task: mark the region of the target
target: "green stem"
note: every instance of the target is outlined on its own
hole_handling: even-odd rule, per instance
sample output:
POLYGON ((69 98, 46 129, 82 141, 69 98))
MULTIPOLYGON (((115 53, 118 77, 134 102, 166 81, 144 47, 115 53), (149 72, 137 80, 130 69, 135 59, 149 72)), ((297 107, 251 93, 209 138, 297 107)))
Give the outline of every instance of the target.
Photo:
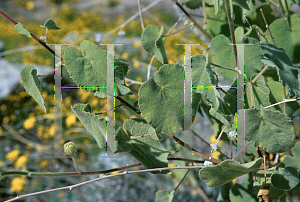
POLYGON ((139 110, 137 109, 129 103, 120 97, 118 96, 115 98, 117 99, 121 102, 127 107, 139 115, 141 115, 141 112, 137 111, 139 110))
POLYGON ((163 35, 163 37, 167 37, 168 36, 173 35, 180 32, 181 31, 182 31, 194 25, 192 24, 186 26, 181 29, 169 34, 163 35))
POLYGON ((78 167, 77 161, 75 157, 75 154, 71 155, 72 157, 72 159, 74 163, 74 165, 76 169, 77 173, 80 173, 78 167))
POLYGON ((233 45, 234 55, 236 63, 236 66, 239 71, 238 57, 237 54, 236 42, 235 40, 234 29, 233 24, 231 16, 230 7, 229 0, 224 0, 225 2, 225 7, 227 15, 229 25, 230 29, 231 37, 233 45))

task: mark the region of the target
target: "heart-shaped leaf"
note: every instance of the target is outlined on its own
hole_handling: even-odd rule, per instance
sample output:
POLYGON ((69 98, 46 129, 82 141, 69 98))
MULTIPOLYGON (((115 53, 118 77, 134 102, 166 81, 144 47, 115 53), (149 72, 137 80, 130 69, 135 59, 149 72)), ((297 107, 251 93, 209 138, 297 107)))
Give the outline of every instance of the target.
POLYGON ((292 167, 283 167, 285 168, 280 168, 272 174, 271 178, 271 182, 274 187, 278 189, 285 190, 287 191, 288 190, 292 189, 298 185, 299 183, 299 179, 297 169, 296 169, 292 167))
POLYGON ((260 158, 248 163, 242 164, 239 163, 233 160, 225 160, 220 163, 220 164, 213 166, 208 166, 201 169, 200 168, 199 175, 200 179, 204 181, 208 186, 213 187, 219 186, 227 183, 238 177, 246 174, 260 167, 262 163, 262 158, 260 158))
POLYGON ((239 202, 243 201, 252 202, 257 202, 258 200, 255 192, 252 186, 249 182, 246 181, 239 184, 234 184, 231 188, 229 195, 230 197, 230 201, 233 202, 239 202))
POLYGON ((55 23, 52 19, 49 19, 45 21, 44 25, 39 25, 40 27, 50 30, 58 30, 62 28, 57 27, 55 23))
POLYGON ((41 89, 41 85, 39 80, 37 76, 37 70, 32 66, 26 66, 21 70, 20 74, 22 82, 27 93, 34 98, 37 103, 41 106, 45 113, 46 113, 46 109, 44 99, 42 95, 41 89))
POLYGON ((174 193, 175 190, 173 190, 170 192, 167 190, 159 190, 161 191, 157 191, 156 194, 156 202, 171 202, 173 201, 174 193))
MULTIPOLYGON (((147 81, 140 87, 138 95, 139 95, 139 107, 143 115, 149 124, 156 129, 161 132, 175 133, 184 130, 184 68, 177 64, 168 64, 162 66, 155 74, 156 82, 151 78, 147 81)), ((194 120, 195 115, 199 105, 200 99, 200 95, 194 92, 196 91, 192 89, 192 120, 194 120)))
POLYGON ((261 111, 255 108, 243 110, 238 110, 238 120, 244 120, 246 133, 245 135, 245 139, 257 145, 262 148, 267 152, 272 153, 280 153, 285 152, 291 149, 295 144, 295 138, 296 136, 294 128, 294 124, 290 118, 284 114, 278 111, 271 109, 266 109, 261 106, 261 111), (245 117, 243 116, 245 112, 245 117))

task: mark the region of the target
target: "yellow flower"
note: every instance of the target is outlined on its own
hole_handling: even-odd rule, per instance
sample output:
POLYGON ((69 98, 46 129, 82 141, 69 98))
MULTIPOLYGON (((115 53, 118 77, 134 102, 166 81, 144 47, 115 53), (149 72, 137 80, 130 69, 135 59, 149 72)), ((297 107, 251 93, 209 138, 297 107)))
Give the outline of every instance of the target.
POLYGON ((35 124, 36 120, 35 117, 28 117, 24 123, 23 124, 24 129, 27 129, 28 130, 33 128, 35 124))
POLYGON ((26 3, 26 7, 29 11, 30 10, 34 9, 35 5, 34 6, 34 2, 30 1, 26 3))
POLYGON ((26 183, 25 179, 21 177, 15 177, 17 178, 13 178, 11 181, 11 185, 10 189, 12 192, 16 192, 19 193, 23 191, 24 187, 24 186, 26 183))
MULTIPOLYGON (((118 171, 110 172, 111 175, 117 174, 121 172, 120 170, 116 170, 118 171)), ((110 169, 119 168, 117 167, 113 167, 110 169)))
POLYGON ((237 180, 237 178, 236 178, 232 180, 232 183, 235 184, 237 180))
POLYGON ((15 163, 15 167, 17 168, 20 168, 27 164, 28 160, 28 159, 27 155, 23 155, 19 157, 15 163))
POLYGON ((134 61, 133 63, 133 67, 136 68, 137 68, 141 65, 140 64, 138 61, 134 61))
POLYGON ((2 110, 0 111, 5 111, 7 109, 7 105, 6 104, 2 104, 0 109, 2 110))
POLYGON ((134 48, 139 48, 140 46, 140 42, 139 41, 135 41, 133 44, 134 48))
POLYGON ((2 121, 4 123, 8 123, 10 119, 8 116, 5 116, 2 121))
POLYGON ((100 101, 96 98, 92 98, 90 102, 90 106, 93 107, 94 107, 98 106, 99 102, 100 101))
POLYGON ((39 163, 41 168, 45 168, 48 164, 49 166, 50 161, 47 159, 45 160, 41 160, 39 163))
POLYGON ((218 157, 221 153, 218 151, 214 152, 211 154, 212 159, 213 158, 218 159, 218 157))
POLYGON ((17 159, 20 153, 20 150, 14 150, 9 152, 5 155, 5 159, 13 161, 17 159))
POLYGON ((127 54, 129 53, 124 52, 122 55, 123 60, 124 59, 127 59, 129 55, 127 54))
POLYGON ((4 163, 4 161, 0 160, 0 165, 1 167, 4 163))
POLYGON ((69 115, 66 119, 66 125, 68 128, 75 124, 77 120, 77 118, 75 114, 73 114, 69 115))
POLYGON ((38 145, 36 148, 37 152, 40 152, 38 153, 42 152, 43 149, 42 146, 38 145))
POLYGON ((138 116, 134 114, 135 115, 131 115, 130 118, 138 118, 138 116))
POLYGON ((49 136, 53 138, 54 136, 54 124, 51 124, 51 125, 48 131, 50 132, 48 132, 49 136))
MULTIPOLYGON (((210 143, 216 143, 216 139, 214 135, 215 134, 213 134, 210 139, 210 143)), ((224 142, 220 140, 218 144, 218 146, 222 145, 223 143, 224 142)))

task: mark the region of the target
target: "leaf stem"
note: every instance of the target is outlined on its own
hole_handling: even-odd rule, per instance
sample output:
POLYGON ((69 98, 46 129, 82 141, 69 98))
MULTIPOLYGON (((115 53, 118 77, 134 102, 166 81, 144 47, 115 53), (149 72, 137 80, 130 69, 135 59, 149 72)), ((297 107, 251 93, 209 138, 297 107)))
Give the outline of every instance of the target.
POLYGON ((75 154, 71 155, 74 165, 76 169, 77 173, 80 173, 78 167, 78 166, 75 155, 73 155, 75 154))
POLYGON ((300 100, 300 98, 296 98, 298 99, 286 99, 280 102, 270 105, 265 107, 265 109, 271 107, 284 103, 295 101, 296 101, 300 100))
POLYGON ((176 1, 178 0, 172 0, 174 4, 178 6, 178 7, 186 16, 201 32, 209 42, 213 39, 212 38, 208 33, 208 32, 205 31, 202 26, 198 24, 190 14, 176 1))
POLYGON ((142 14, 141 4, 140 0, 137 0, 138 2, 139 15, 141 23, 142 30, 144 30, 145 29, 143 21, 142 14))
POLYGON ((236 155, 232 160, 234 160, 241 154, 244 149, 246 149, 246 147, 252 142, 248 142, 248 143, 244 145, 244 146, 236 155))
POLYGON ((246 92, 249 88, 259 77, 260 76, 267 70, 268 66, 266 65, 257 75, 249 84, 247 87, 246 92))
POLYGON ((129 103, 120 97, 118 96, 115 98, 117 99, 121 102, 127 107, 139 115, 141 115, 141 112, 137 111, 139 110, 137 109, 129 103))
POLYGON ((266 27, 269 33, 272 40, 273 45, 275 45, 275 42, 273 37, 269 28, 269 26, 267 22, 262 9, 260 9, 260 11, 262 15, 264 21, 266 25, 266 27))
POLYGON ((120 107, 124 105, 123 103, 121 104, 120 104, 116 106, 113 108, 109 109, 105 111, 100 112, 96 112, 95 115, 103 114, 115 109, 120 107))
POLYGON ((196 155, 201 157, 205 159, 213 162, 218 164, 222 162, 223 161, 218 160, 206 155, 199 152, 194 149, 187 144, 182 141, 178 138, 169 133, 164 132, 160 132, 164 134, 165 134, 174 140, 182 146, 188 150, 192 152, 193 155, 196 155))
POLYGON ((175 192, 179 187, 180 185, 186 177, 190 170, 189 168, 188 170, 183 177, 174 190, 175 192))
POLYGON ((164 35, 164 37, 165 37, 176 34, 176 33, 180 33, 179 32, 184 30, 192 26, 193 26, 193 24, 189 24, 191 25, 188 25, 184 27, 181 29, 169 34, 164 35))
POLYGON ((227 67, 215 64, 211 62, 210 63, 211 65, 217 67, 229 70, 237 72, 236 71, 238 70, 234 69, 227 67))
POLYGON ((239 69, 238 59, 237 52, 236 43, 235 38, 233 24, 231 16, 230 9, 229 0, 223 0, 225 1, 225 5, 228 21, 230 29, 231 37, 233 45, 234 55, 236 63, 236 66, 239 71, 239 69))

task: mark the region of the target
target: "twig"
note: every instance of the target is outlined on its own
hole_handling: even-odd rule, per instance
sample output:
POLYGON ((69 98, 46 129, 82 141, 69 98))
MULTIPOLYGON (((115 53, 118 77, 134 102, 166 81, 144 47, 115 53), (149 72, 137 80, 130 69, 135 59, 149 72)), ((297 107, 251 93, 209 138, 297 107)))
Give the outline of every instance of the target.
POLYGON ((265 107, 265 109, 271 107, 284 103, 289 102, 296 101, 300 100, 300 98, 296 98, 298 99, 287 99, 277 103, 270 105, 265 107))
POLYGON ((57 188, 43 191, 26 194, 18 196, 14 198, 10 199, 4 202, 9 202, 18 200, 19 199, 37 195, 41 194, 54 192, 62 190, 71 190, 80 186, 84 185, 98 181, 105 179, 129 174, 142 173, 157 171, 171 170, 180 169, 192 169, 203 168, 203 166, 184 166, 180 167, 169 167, 161 168, 149 169, 134 171, 125 171, 125 172, 112 175, 105 176, 98 178, 75 184, 74 185, 57 188))
POLYGON ((254 87, 250 86, 250 92, 251 104, 251 108, 254 108, 254 101, 253 92, 253 88, 254 87))
POLYGON ((193 26, 193 24, 189 24, 191 25, 188 25, 184 27, 181 29, 169 34, 163 36, 165 36, 166 37, 172 35, 173 35, 188 28, 192 26, 193 26))
POLYGON ((165 134, 174 140, 182 146, 192 152, 193 155, 196 155, 201 157, 205 159, 213 162, 218 164, 222 162, 222 161, 213 158, 199 152, 194 149, 187 144, 182 141, 176 137, 169 133, 163 132, 161 133, 165 134))
POLYGON ((230 29, 231 37, 233 45, 234 55, 236 63, 236 66, 239 71, 239 65, 238 61, 237 50, 235 38, 234 30, 231 17, 230 9, 229 0, 223 0, 225 1, 225 5, 228 21, 230 29))
POLYGON ((145 29, 142 16, 141 4, 140 0, 136 0, 138 1, 138 5, 139 13, 141 24, 142 30, 144 30, 145 29))
POLYGON ((136 139, 148 136, 150 136, 150 134, 143 134, 145 135, 135 136, 130 136, 130 139, 136 139))
POLYGON ((246 149, 246 147, 252 142, 248 142, 248 143, 244 145, 244 146, 236 155, 232 160, 234 160, 241 154, 244 149, 246 149))
POLYGON ((273 37, 269 28, 269 26, 267 22, 262 9, 260 9, 260 11, 264 20, 264 21, 266 25, 266 27, 269 33, 272 40, 273 45, 275 45, 275 42, 273 37))
POLYGON ((183 177, 174 190, 175 192, 179 187, 180 185, 186 177, 190 170, 189 168, 188 170, 183 177))
MULTIPOLYGON (((206 141, 195 132, 191 129, 189 129, 192 133, 207 145, 210 146, 210 145, 211 144, 206 141)), ((224 152, 219 151, 225 158, 229 159, 229 157, 223 153, 224 152)))
POLYGON ((211 41, 212 39, 212 37, 204 30, 202 26, 197 23, 194 19, 176 0, 172 0, 179 8, 187 17, 187 19, 188 17, 190 21, 193 22, 193 23, 202 33, 208 41, 211 41))
POLYGON ((286 7, 287 11, 287 17, 290 17, 290 13, 288 5, 287 0, 285 0, 286 7))
POLYGON ((152 65, 152 64, 154 60, 155 56, 153 55, 151 60, 148 66, 147 71, 147 80, 149 80, 150 76, 150 72, 152 65))
POLYGON ((141 112, 140 112, 134 107, 129 103, 120 97, 118 96, 115 98, 117 99, 121 102, 127 107, 136 113, 140 115, 141 115, 141 112))
POLYGON ((95 115, 103 114, 115 109, 120 107, 124 105, 123 103, 121 104, 120 104, 116 106, 113 108, 109 109, 105 111, 100 112, 96 112, 95 115))
POLYGON ((128 81, 131 82, 126 85, 138 84, 141 85, 145 83, 143 82, 136 81, 128 78, 126 78, 124 79, 128 81))
POLYGON ((246 92, 250 86, 259 78, 259 76, 263 74, 265 70, 266 71, 268 67, 267 64, 257 75, 249 84, 247 87, 246 92))
POLYGON ((281 6, 272 0, 267 0, 276 7, 279 8, 281 6))
POLYGON ((252 26, 248 20, 246 16, 246 14, 247 13, 243 12, 244 17, 246 21, 249 26, 250 30, 252 28, 256 30, 258 34, 259 35, 263 37, 266 41, 267 43, 267 39, 265 35, 260 32, 257 26, 256 27, 252 27, 252 26))
POLYGON ((206 2, 202 1, 203 10, 204 20, 204 24, 206 28, 207 26, 207 21, 206 8, 205 3, 206 2))
POLYGON ((218 144, 218 142, 219 142, 223 132, 227 127, 228 126, 225 126, 220 133, 216 141, 216 144, 218 144))
MULTIPOLYGON (((45 48, 53 55, 58 58, 60 58, 63 64, 64 64, 64 63, 63 59, 56 54, 50 47, 46 45, 47 44, 43 42, 34 35, 31 33, 30 32, 31 37, 39 43, 45 48)), ((2 15, 11 22, 15 25, 19 24, 18 23, 3 12, 0 9, 0 14, 2 15)))
POLYGON ((210 63, 211 65, 217 67, 229 70, 237 72, 236 71, 238 70, 234 69, 227 67, 215 64, 211 62, 210 63))

